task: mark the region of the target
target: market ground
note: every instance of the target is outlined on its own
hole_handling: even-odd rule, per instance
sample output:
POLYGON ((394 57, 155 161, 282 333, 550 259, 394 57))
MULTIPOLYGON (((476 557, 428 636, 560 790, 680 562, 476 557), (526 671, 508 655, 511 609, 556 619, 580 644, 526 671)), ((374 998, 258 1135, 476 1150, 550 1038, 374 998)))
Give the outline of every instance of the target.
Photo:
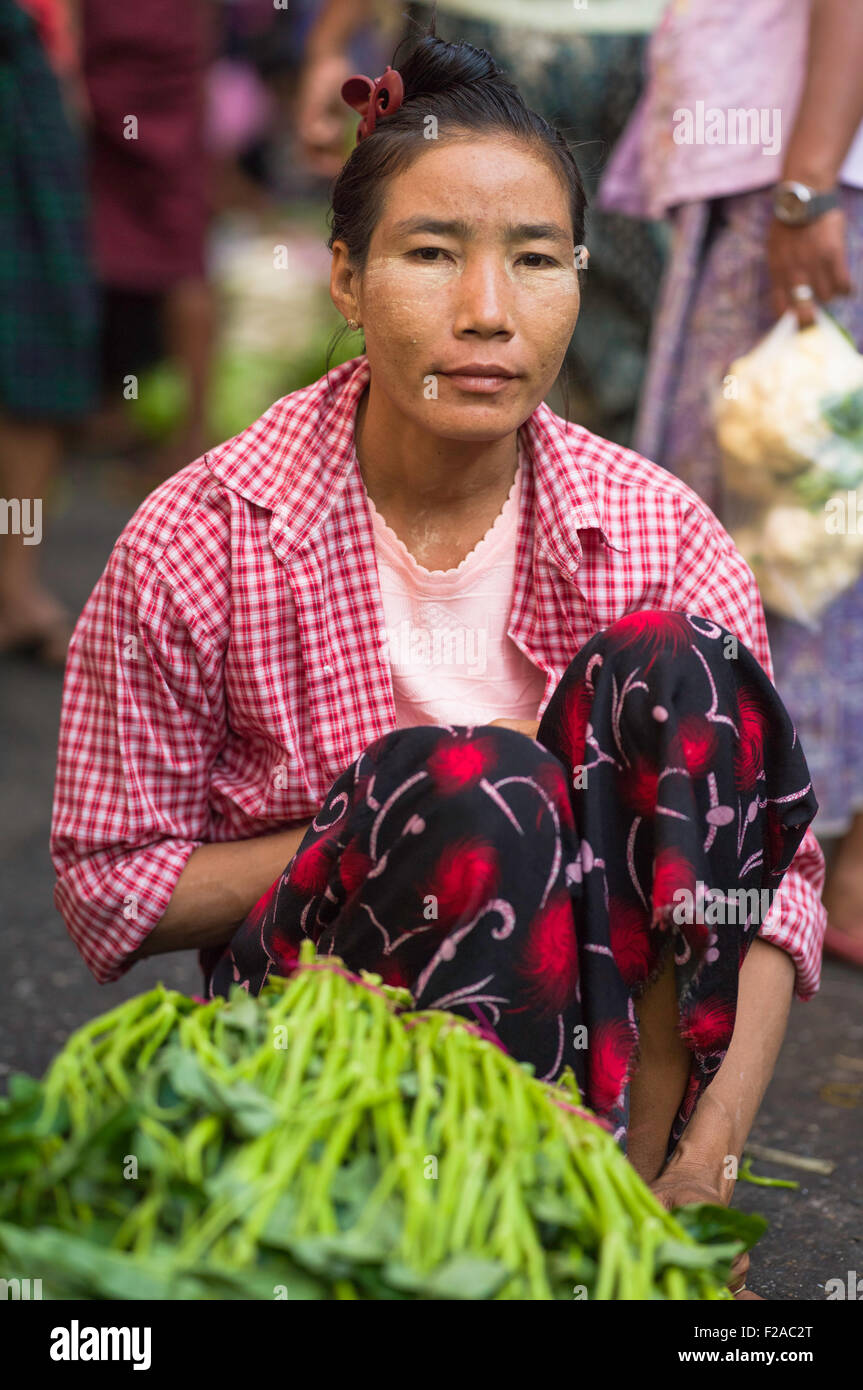
MULTIPOLYGON (((796 1001, 779 1064, 751 1139, 759 1144, 836 1164, 831 1176, 815 1175, 758 1160, 754 1170, 766 1176, 800 1180, 799 1190, 764 1189, 739 1182, 734 1204, 767 1215, 771 1226, 754 1255, 748 1285, 770 1300, 824 1300, 826 1281, 863 1269, 863 972, 828 961, 819 994, 805 1006, 796 1001)), ((141 963, 114 986, 100 987, 92 980, 52 905, 53 872, 47 849, 61 683, 60 676, 16 659, 0 658, 3 716, 1 819, 3 830, 2 956, 4 963, 0 985, 0 1082, 13 1070, 39 1074, 74 1028, 126 997, 161 981, 192 994, 201 986, 195 957, 187 952, 141 963)), ((46 575, 76 614, 103 568, 113 541, 133 508, 128 496, 118 491, 118 472, 105 465, 81 464, 71 469, 64 482, 58 516, 44 542, 46 575)))

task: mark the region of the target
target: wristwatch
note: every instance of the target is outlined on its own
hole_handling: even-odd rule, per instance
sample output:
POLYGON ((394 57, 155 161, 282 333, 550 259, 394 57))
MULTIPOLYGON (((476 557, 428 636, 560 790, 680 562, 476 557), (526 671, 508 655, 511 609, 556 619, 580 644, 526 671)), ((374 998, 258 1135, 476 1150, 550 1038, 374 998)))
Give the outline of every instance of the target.
POLYGON ((818 192, 806 184, 791 179, 777 184, 773 191, 773 215, 786 226, 799 227, 809 225, 825 212, 839 205, 839 189, 835 188, 825 192, 818 192))

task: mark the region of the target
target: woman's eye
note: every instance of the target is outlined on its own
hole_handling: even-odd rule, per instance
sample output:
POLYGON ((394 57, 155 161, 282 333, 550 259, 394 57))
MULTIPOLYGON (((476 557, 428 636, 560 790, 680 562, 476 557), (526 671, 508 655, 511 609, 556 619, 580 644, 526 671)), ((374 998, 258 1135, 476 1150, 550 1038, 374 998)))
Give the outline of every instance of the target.
MULTIPOLYGON (((434 265, 440 256, 447 256, 451 254, 443 248, 431 246, 414 248, 408 255, 434 265)), ((554 266, 558 263, 552 258, 541 253, 525 253, 519 260, 530 262, 528 268, 540 268, 544 265, 554 266)))

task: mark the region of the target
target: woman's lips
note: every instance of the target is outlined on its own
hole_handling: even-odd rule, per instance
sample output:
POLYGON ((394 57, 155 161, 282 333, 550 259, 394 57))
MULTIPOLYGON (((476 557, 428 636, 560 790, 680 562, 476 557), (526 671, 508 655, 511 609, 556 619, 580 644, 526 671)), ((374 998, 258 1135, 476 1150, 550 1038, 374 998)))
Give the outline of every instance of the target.
POLYGON ((446 377, 462 390, 479 393, 490 394, 498 391, 515 381, 516 377, 492 376, 481 376, 459 373, 443 373, 446 377))

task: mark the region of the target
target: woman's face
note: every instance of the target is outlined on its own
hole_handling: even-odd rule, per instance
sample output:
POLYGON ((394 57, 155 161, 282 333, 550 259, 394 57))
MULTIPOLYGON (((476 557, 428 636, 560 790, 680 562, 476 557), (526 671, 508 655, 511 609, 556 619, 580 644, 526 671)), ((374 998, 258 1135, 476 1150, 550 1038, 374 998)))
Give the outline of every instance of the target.
POLYGON ((331 293, 339 310, 362 324, 373 382, 397 410, 431 433, 454 439, 495 440, 518 428, 550 390, 556 379, 578 315, 580 299, 567 191, 550 166, 523 142, 473 138, 434 143, 408 169, 390 180, 361 278, 351 271, 344 242, 335 242, 331 293), (501 366, 514 376, 483 392, 453 376, 457 369, 476 364, 501 366))

